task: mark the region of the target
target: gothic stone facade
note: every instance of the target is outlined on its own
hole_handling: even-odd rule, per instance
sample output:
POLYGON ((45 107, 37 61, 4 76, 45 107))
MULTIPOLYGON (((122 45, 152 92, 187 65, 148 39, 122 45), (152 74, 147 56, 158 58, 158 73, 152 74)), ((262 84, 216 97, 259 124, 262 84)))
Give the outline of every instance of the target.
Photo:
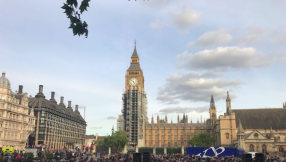
POLYGON ((226 104, 226 113, 217 117, 217 113, 215 103, 213 97, 211 97, 210 108, 209 107, 210 118, 203 123, 196 122, 196 124, 188 121, 188 116, 184 116, 182 120, 180 120, 178 115, 177 123, 168 123, 167 116, 165 116, 165 120, 160 120, 158 116, 155 124, 153 116, 150 124, 146 124, 145 139, 145 146, 150 147, 156 146, 157 147, 175 147, 188 146, 188 142, 193 136, 202 132, 205 132, 210 134, 214 140, 212 146, 233 147, 243 148, 247 152, 251 151, 268 153, 271 155, 284 155, 284 151, 286 148, 286 124, 285 120, 286 112, 286 103, 283 104, 283 108, 271 108, 263 109, 265 108, 251 109, 232 109, 231 104, 231 100, 228 92, 227 91, 226 104))
POLYGON ((22 149, 26 147, 28 140, 28 136, 34 131, 35 123, 34 111, 28 107, 28 98, 27 93, 16 94, 11 91, 10 82, 5 76, 5 71, 0 78, 0 147, 14 147, 15 150, 22 149))
MULTIPOLYGON (((285 123, 286 108, 284 104, 282 108, 269 108, 247 109, 232 109, 231 104, 231 100, 228 92, 227 94, 226 103, 226 112, 224 115, 220 115, 218 119, 211 118, 214 124, 212 124, 213 133, 212 135, 215 140, 214 146, 233 146, 245 149, 246 152, 261 152, 268 153, 271 155, 284 155, 284 151, 286 148, 286 121, 285 123)), ((216 111, 216 109, 213 110, 216 111)))
POLYGON ((211 129, 209 121, 205 121, 200 123, 197 121, 196 123, 188 122, 188 116, 184 115, 182 119, 180 121, 179 114, 177 118, 177 123, 173 123, 171 120, 171 123, 168 123, 168 119, 166 115, 164 120, 160 120, 158 115, 157 118, 157 123, 154 123, 154 120, 152 116, 151 123, 146 126, 145 141, 145 145, 148 147, 174 147, 189 146, 188 141, 195 135, 197 135, 204 132, 207 133, 211 133, 211 129))

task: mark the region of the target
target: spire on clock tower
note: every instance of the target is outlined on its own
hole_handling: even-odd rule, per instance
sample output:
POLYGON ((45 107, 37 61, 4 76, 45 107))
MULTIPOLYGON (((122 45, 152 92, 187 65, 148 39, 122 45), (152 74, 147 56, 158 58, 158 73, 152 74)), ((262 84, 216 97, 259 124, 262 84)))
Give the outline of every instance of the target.
POLYGON ((138 58, 139 60, 139 57, 137 53, 136 46, 136 41, 135 39, 135 44, 133 53, 131 57, 132 58, 138 58))

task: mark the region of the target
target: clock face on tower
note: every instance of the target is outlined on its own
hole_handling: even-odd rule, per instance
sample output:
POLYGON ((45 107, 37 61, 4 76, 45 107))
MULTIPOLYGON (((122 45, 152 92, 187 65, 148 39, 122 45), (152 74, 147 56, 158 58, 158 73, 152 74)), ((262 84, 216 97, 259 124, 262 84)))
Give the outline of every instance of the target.
POLYGON ((129 80, 129 84, 132 86, 133 86, 137 85, 138 81, 136 78, 132 78, 129 80))

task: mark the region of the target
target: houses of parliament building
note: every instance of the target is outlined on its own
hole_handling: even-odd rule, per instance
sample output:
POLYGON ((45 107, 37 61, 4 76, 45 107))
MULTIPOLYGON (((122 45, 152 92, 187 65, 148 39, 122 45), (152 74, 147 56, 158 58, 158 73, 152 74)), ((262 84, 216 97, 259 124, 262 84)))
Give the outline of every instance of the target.
POLYGON ((213 96, 211 96, 209 110, 209 119, 200 122, 198 121, 190 121, 187 115, 183 115, 181 119, 178 114, 176 123, 172 121, 169 121, 166 115, 164 119, 160 119, 158 115, 156 119, 151 118, 151 123, 148 122, 147 109, 147 96, 144 89, 144 79, 143 72, 140 67, 139 58, 135 44, 134 50, 131 58, 131 62, 125 76, 125 91, 122 98, 123 102, 122 116, 120 116, 118 123, 123 123, 122 126, 123 130, 127 132, 128 141, 128 145, 132 147, 176 147, 189 146, 188 141, 195 135, 197 135, 203 132, 210 134, 213 140, 213 146, 218 147, 236 147, 245 149, 246 152, 262 152, 277 155, 284 155, 284 149, 286 152, 286 102, 282 108, 267 108, 245 109, 233 109, 229 92, 226 95, 226 110, 224 115, 217 116, 217 110, 213 96))

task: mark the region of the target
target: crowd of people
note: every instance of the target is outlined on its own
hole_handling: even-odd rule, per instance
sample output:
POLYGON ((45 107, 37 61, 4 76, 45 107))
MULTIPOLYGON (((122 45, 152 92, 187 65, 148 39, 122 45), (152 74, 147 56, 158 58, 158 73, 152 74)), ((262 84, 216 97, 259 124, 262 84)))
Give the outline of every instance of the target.
MULTIPOLYGON (((23 152, 11 154, 6 158, 2 161, 8 162, 12 162, 12 159, 16 159, 20 162, 77 162, 133 162, 133 153, 127 154, 114 154, 110 156, 107 155, 106 152, 99 152, 93 153, 87 152, 63 150, 59 151, 56 151, 49 151, 45 152, 39 151, 37 154, 37 159, 27 156, 23 156, 23 152), (46 156, 49 154, 49 157, 46 156)), ((203 158, 192 155, 173 154, 165 154, 161 155, 151 155, 149 161, 152 162, 241 162, 243 159, 235 157, 234 156, 230 157, 219 157, 203 158)), ((264 162, 286 162, 284 158, 272 156, 273 157, 266 157, 264 162)), ((145 162, 142 155, 140 162, 145 162)), ((259 161, 254 158, 253 162, 259 161)))

